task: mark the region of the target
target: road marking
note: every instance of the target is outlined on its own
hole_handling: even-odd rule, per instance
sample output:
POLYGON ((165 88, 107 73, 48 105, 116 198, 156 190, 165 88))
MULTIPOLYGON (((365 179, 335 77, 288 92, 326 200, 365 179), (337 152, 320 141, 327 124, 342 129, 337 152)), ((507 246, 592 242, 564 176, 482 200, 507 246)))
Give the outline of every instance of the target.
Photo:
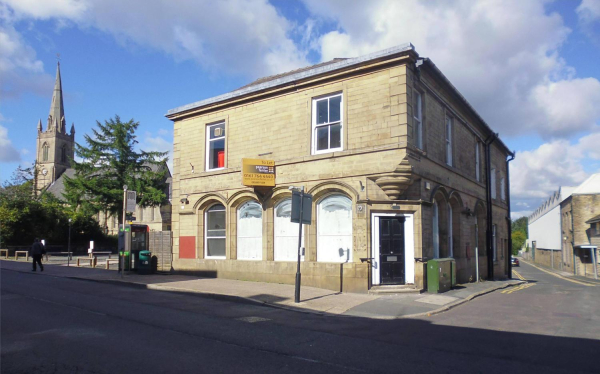
POLYGON ((570 282, 576 283, 582 285, 590 287, 595 287, 596 285, 588 283, 584 283, 584 282, 572 279, 570 279, 561 275, 545 270, 537 266, 530 263, 527 263, 530 265, 541 271, 554 276, 570 282))
POLYGON ((516 276, 521 280, 527 281, 526 280, 520 273, 519 273, 515 270, 514 269, 512 270, 514 275, 516 276))
POLYGON ((250 316, 249 317, 245 317, 237 318, 237 320, 238 320, 251 323, 267 321, 271 320, 269 319, 260 317, 250 316))
POLYGON ((527 283, 501 291, 501 293, 506 294, 508 294, 521 290, 531 287, 535 285, 535 283, 527 283))

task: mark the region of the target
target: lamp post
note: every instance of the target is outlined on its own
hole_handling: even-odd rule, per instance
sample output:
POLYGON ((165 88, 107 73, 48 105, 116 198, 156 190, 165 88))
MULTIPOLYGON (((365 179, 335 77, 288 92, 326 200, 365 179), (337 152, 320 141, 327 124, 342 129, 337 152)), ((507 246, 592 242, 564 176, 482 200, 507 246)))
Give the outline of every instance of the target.
POLYGON ((69 224, 68 237, 68 267, 70 266, 71 252, 71 228, 72 220, 70 217, 68 220, 69 224))

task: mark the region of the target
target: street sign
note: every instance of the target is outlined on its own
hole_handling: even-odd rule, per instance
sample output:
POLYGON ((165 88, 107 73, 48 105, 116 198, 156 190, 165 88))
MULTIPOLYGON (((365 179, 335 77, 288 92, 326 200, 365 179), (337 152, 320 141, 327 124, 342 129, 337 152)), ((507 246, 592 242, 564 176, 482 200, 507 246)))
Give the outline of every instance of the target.
POLYGON ((126 203, 126 212, 135 212, 136 206, 136 191, 127 191, 126 194, 127 198, 126 203))
POLYGON ((246 186, 262 186, 275 187, 275 164, 274 160, 252 159, 242 159, 242 184, 246 186))
MULTIPOLYGON (((307 225, 311 225, 312 211, 312 200, 313 196, 302 192, 304 196, 303 195, 302 202, 302 223, 307 225)), ((291 222, 295 223, 299 223, 300 210, 301 192, 294 190, 292 193, 292 201, 291 218, 291 222)))

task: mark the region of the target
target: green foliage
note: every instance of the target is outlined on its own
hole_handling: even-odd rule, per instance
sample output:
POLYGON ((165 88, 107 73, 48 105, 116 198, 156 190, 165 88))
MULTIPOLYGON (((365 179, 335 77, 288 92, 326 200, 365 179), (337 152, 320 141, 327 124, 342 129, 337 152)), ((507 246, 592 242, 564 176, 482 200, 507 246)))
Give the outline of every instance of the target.
POLYGON ((135 132, 140 124, 132 119, 122 123, 118 115, 102 123, 97 122, 97 129, 93 129, 93 137, 88 135, 84 136, 87 146, 76 144, 76 153, 82 160, 81 162, 71 161, 76 172, 73 178, 65 178, 65 185, 66 191, 64 196, 70 204, 86 214, 92 214, 100 212, 107 212, 108 216, 115 215, 121 220, 121 212, 123 204, 123 186, 127 184, 128 190, 137 192, 137 203, 142 206, 157 206, 166 200, 165 188, 167 152, 149 152, 141 151, 137 152, 134 148, 137 143, 135 132))
POLYGON ((67 206, 50 194, 43 193, 37 198, 33 198, 33 167, 25 169, 19 168, 13 175, 12 181, 4 184, 0 189, 0 225, 2 245, 28 245, 32 243, 35 237, 45 238, 48 244, 66 244, 68 239, 68 232, 69 218, 73 219, 72 234, 72 244, 83 243, 90 240, 104 241, 105 239, 97 223, 91 216, 75 213, 67 206))
POLYGON ((525 235, 522 231, 514 231, 511 236, 512 240, 512 253, 513 255, 517 255, 519 250, 521 250, 527 239, 525 235))
POLYGON ((524 216, 512 222, 512 231, 515 232, 519 231, 523 233, 527 239, 528 237, 528 217, 524 216))

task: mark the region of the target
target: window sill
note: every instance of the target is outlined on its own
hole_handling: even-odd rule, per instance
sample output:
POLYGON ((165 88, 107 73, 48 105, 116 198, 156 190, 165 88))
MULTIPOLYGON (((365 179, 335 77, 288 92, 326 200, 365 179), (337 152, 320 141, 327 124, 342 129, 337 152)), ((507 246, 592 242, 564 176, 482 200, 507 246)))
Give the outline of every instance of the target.
POLYGON ((225 260, 226 258, 226 256, 205 256, 204 259, 209 260, 225 260))

